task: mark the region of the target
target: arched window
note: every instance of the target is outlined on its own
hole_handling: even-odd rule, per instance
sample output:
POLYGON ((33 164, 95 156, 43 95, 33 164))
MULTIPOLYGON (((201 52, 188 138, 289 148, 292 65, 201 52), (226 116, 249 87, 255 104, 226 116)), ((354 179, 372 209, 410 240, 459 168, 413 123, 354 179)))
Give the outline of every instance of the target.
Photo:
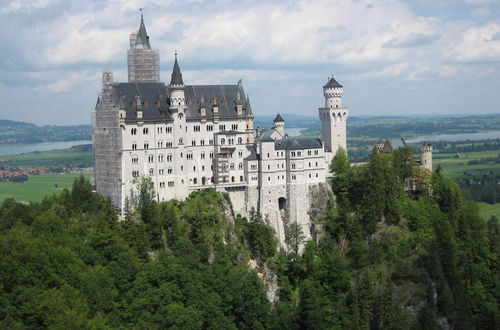
POLYGON ((234 170, 235 166, 234 163, 231 163, 230 166, 230 170, 234 170))
POLYGON ((225 143, 225 138, 222 138, 221 141, 221 145, 224 145, 225 143))
POLYGON ((243 163, 239 163, 239 169, 242 170, 243 168, 243 163))
POLYGON ((242 144, 243 142, 243 141, 242 137, 239 137, 238 140, 238 144, 242 144))
POLYGON ((154 175, 154 170, 155 169, 151 168, 149 170, 149 175, 152 176, 154 175))

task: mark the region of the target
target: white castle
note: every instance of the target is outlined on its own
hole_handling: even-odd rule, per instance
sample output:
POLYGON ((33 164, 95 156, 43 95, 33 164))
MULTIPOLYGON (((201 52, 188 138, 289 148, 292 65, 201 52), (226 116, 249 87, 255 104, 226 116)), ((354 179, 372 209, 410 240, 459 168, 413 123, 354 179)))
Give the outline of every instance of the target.
POLYGON ((349 110, 341 105, 343 88, 332 76, 323 88, 326 103, 319 110, 323 138, 294 139, 287 136, 283 119, 278 113, 272 128, 254 131, 253 115, 249 100, 240 81, 234 85, 185 85, 176 54, 169 86, 159 80, 159 51, 151 49, 142 16, 139 30, 131 34, 128 55, 128 83, 113 82, 112 72, 103 72, 102 88, 92 117, 93 127, 93 145, 95 156, 95 183, 98 194, 109 197, 117 208, 123 211, 127 198, 134 194, 137 179, 143 176, 150 177, 154 185, 157 201, 184 200, 191 192, 206 188, 228 193, 235 212, 245 216, 253 209, 268 217, 282 244, 287 224, 295 222, 300 224, 305 235, 309 238, 312 232, 310 208, 314 194, 322 194, 329 172, 329 164, 339 147, 346 149, 346 126, 349 110))

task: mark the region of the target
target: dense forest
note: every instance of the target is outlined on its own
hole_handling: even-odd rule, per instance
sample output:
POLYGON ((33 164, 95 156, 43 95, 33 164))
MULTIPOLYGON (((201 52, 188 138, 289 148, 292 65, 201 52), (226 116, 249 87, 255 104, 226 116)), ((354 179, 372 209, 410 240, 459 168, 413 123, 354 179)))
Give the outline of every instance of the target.
POLYGON ((304 235, 298 227, 289 223, 287 237, 288 252, 279 248, 273 231, 264 218, 254 211, 248 219, 233 214, 227 197, 208 189, 194 193, 185 201, 154 202, 154 190, 148 180, 139 181, 137 197, 129 203, 122 222, 110 202, 93 193, 90 184, 82 177, 76 180, 71 190, 26 206, 7 199, 0 208, 0 328, 62 328, 95 329, 118 328, 155 329, 420 329, 500 329, 500 280, 499 276, 500 226, 495 218, 485 220, 480 217, 475 203, 464 199, 457 183, 443 177, 439 171, 428 173, 417 170, 411 161, 412 149, 402 148, 390 155, 372 153, 367 165, 352 168, 344 152, 339 152, 332 162, 332 169, 336 174, 332 185, 335 196, 320 222, 324 227, 324 237, 318 241, 304 241, 304 235), (417 191, 411 198, 404 191, 404 181, 414 177, 417 191))

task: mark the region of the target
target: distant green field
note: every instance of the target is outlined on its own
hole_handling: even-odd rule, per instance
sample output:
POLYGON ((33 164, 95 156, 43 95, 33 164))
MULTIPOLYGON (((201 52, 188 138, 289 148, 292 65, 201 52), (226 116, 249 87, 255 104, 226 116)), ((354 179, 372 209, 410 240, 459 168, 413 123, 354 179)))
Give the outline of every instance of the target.
POLYGON ((479 164, 469 164, 470 161, 476 160, 480 160, 488 158, 494 158, 498 156, 500 150, 487 150, 489 151, 470 152, 462 154, 459 158, 456 158, 456 154, 437 154, 433 161, 434 169, 439 163, 443 169, 443 172, 445 176, 453 178, 466 178, 471 177, 480 178, 484 175, 493 176, 500 175, 500 164, 492 162, 479 164))
MULTIPOLYGON (((42 200, 44 196, 60 193, 64 188, 71 188, 74 180, 80 174, 76 174, 53 174, 31 175, 27 182, 22 183, 0 182, 0 202, 8 198, 13 198, 17 201, 25 201, 23 202, 33 201, 37 202, 42 200)), ((90 174, 85 172, 84 176, 88 179, 90 178, 90 174)))
POLYGON ((489 220, 493 214, 494 215, 500 218, 500 203, 493 204, 489 204, 481 202, 478 202, 478 203, 480 210, 480 214, 485 220, 489 220))
POLYGON ((92 156, 91 152, 80 151, 72 148, 69 149, 40 152, 34 152, 17 155, 0 157, 0 160, 5 161, 4 164, 12 166, 22 166, 43 167, 52 166, 77 165, 87 167, 92 166, 92 156))

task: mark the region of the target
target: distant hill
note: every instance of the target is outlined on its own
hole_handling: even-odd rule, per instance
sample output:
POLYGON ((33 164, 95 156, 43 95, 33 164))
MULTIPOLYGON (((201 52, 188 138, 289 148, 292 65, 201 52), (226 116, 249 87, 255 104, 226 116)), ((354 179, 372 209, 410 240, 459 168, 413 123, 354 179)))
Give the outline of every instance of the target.
POLYGON ((18 128, 19 127, 37 127, 36 125, 29 123, 19 121, 7 120, 0 120, 0 127, 14 127, 18 128))
POLYGON ((39 126, 30 123, 8 120, 0 120, 0 144, 30 143, 53 142, 68 141, 91 140, 91 125, 62 126, 49 125, 39 126))

